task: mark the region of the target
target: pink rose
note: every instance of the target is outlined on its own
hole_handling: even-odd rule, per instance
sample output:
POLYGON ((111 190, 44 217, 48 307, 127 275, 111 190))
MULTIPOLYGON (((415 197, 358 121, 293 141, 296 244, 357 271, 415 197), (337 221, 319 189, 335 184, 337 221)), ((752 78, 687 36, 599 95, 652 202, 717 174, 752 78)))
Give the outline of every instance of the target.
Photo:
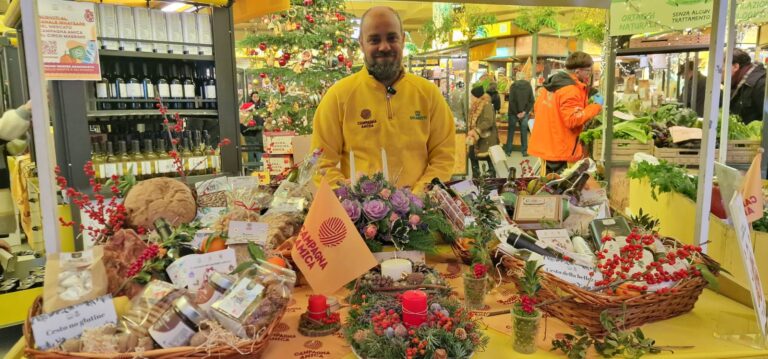
POLYGON ((419 215, 413 214, 409 216, 409 224, 412 224, 410 225, 415 226, 421 223, 421 220, 419 215))
POLYGON ((372 239, 376 236, 377 232, 378 229, 377 229, 376 225, 372 224, 367 225, 364 232, 366 238, 368 239, 372 239))
POLYGON ((397 213, 393 212, 392 212, 390 216, 390 222, 394 222, 401 218, 400 217, 397 213))
POLYGON ((389 199, 389 198, 391 194, 391 190, 386 188, 385 188, 383 189, 382 189, 380 193, 379 193, 382 198, 386 200, 389 199))

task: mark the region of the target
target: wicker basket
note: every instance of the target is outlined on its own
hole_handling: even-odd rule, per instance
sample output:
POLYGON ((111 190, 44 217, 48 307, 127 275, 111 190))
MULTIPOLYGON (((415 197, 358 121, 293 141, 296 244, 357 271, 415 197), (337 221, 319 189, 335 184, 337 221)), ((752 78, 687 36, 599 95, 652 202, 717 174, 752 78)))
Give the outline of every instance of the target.
POLYGON ((243 340, 234 348, 230 346, 222 346, 207 350, 203 348, 191 347, 182 347, 152 350, 139 353, 71 353, 56 351, 44 351, 36 350, 31 325, 31 318, 42 313, 42 297, 38 297, 33 304, 23 326, 23 332, 26 344, 25 352, 26 358, 43 359, 69 359, 92 358, 140 358, 161 359, 184 358, 260 358, 269 342, 269 337, 277 323, 279 323, 285 312, 285 308, 270 325, 261 340, 243 340))
MULTIPOLYGON (((707 281, 700 277, 684 279, 676 285, 677 293, 649 293, 631 298, 609 295, 597 292, 591 292, 569 283, 553 275, 546 273, 541 273, 541 288, 538 295, 541 302, 552 301, 557 302, 541 307, 544 311, 570 325, 583 327, 589 332, 596 335, 604 334, 604 330, 600 322, 600 314, 607 310, 612 316, 621 316, 625 318, 624 326, 628 328, 637 327, 649 323, 676 317, 692 310, 701 292, 707 285, 707 281), (572 297, 567 300, 563 297, 572 297)), ((505 254, 502 258, 503 265, 508 269, 511 279, 519 286, 519 282, 525 262, 520 259, 505 254)), ((674 245, 679 243, 672 239, 664 238, 665 245, 674 245)), ((716 263, 711 258, 703 255, 705 262, 716 263)))

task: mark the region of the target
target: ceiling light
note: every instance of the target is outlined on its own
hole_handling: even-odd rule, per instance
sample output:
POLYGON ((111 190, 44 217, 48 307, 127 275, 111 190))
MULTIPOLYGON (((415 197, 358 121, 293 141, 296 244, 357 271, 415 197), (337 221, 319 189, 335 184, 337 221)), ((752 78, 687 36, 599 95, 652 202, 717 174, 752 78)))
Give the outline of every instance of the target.
POLYGON ((162 11, 167 12, 175 12, 184 6, 185 6, 185 4, 181 2, 173 2, 162 8, 162 11))

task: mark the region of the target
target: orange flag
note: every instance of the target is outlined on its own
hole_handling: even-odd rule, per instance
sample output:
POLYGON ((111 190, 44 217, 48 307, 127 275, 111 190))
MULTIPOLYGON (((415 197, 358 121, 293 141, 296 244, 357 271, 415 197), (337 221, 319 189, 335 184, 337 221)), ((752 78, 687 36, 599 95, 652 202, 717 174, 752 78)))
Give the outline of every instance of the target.
POLYGON ((328 184, 324 179, 318 188, 304 224, 291 251, 292 258, 311 286, 318 293, 331 294, 368 271, 378 263, 328 184))
POLYGON ((762 155, 763 149, 760 148, 745 176, 745 178, 740 191, 744 199, 745 213, 749 223, 751 223, 763 217, 764 200, 763 198, 761 169, 762 155))

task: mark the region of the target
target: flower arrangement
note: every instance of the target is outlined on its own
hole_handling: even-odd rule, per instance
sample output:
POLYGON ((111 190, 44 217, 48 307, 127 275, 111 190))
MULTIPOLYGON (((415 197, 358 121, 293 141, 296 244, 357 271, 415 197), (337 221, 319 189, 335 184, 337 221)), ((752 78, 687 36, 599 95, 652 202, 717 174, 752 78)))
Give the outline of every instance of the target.
POLYGON ((372 176, 362 176, 354 186, 344 185, 337 189, 336 193, 350 218, 354 223, 370 249, 375 252, 381 252, 383 245, 392 245, 399 250, 416 250, 428 252, 433 252, 435 248, 435 233, 452 235, 452 230, 444 216, 437 211, 427 207, 422 199, 415 195, 408 189, 397 189, 392 184, 385 180, 382 174, 378 173, 372 176))
POLYGON ((358 356, 362 358, 400 358, 413 359, 432 358, 436 359, 459 358, 469 358, 474 352, 485 350, 489 339, 478 329, 480 322, 472 313, 465 310, 460 302, 453 297, 437 296, 430 296, 418 326, 409 324, 410 319, 404 313, 402 295, 397 297, 375 294, 361 305, 353 305, 344 328, 344 336, 358 356))
POLYGON ((536 336, 538 332, 541 315, 540 311, 536 307, 536 297, 538 292, 541 288, 539 272, 542 266, 535 261, 527 261, 523 269, 523 275, 520 281, 520 289, 522 292, 519 302, 514 304, 512 311, 513 323, 513 347, 515 351, 526 354, 530 354, 536 352, 536 336))
POLYGON ((412 272, 402 278, 395 280, 388 276, 382 275, 380 266, 378 266, 347 286, 350 291, 348 299, 349 303, 356 304, 360 304, 373 294, 386 292, 391 293, 401 292, 412 289, 421 289, 428 293, 438 296, 449 296, 451 289, 439 272, 423 263, 413 265, 412 272))
POLYGON ((465 273, 463 280, 464 284, 465 306, 471 310, 481 309, 484 305, 485 294, 488 290, 489 279, 487 274, 488 272, 488 267, 482 263, 476 263, 471 266, 471 273, 465 273))

